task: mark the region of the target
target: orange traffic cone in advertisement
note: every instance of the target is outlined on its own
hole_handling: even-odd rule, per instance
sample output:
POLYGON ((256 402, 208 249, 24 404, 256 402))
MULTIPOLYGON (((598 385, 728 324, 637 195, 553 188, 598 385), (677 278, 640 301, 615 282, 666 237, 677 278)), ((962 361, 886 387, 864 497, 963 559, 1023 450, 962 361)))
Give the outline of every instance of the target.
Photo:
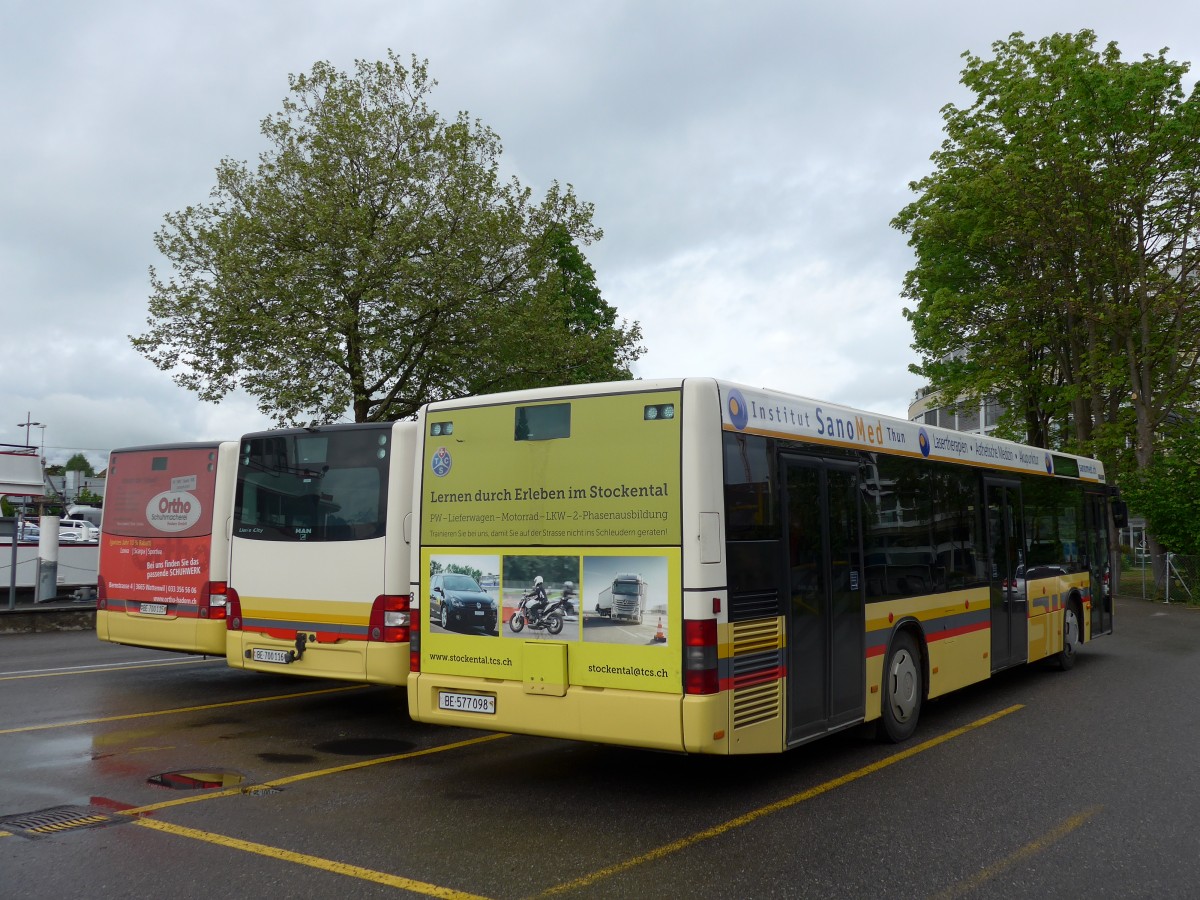
POLYGON ((653 638, 653 642, 666 642, 666 638, 663 630, 662 619, 659 615, 656 632, 653 638))

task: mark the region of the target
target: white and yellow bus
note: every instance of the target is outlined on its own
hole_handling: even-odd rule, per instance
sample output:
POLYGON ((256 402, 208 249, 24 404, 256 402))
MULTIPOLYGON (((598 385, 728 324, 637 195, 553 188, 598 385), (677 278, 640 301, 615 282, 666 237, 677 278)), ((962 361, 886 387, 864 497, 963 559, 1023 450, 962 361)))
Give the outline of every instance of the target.
POLYGON ((1081 644, 1112 629, 1107 542, 1110 492, 1100 463, 977 435, 952 432, 789 395, 704 378, 566 387, 434 403, 421 411, 416 505, 413 667, 408 683, 410 714, 419 721, 687 752, 721 754, 777 752, 860 723, 876 722, 883 738, 899 741, 912 734, 924 702, 1013 666, 1047 658, 1069 668, 1081 644), (496 585, 497 629, 444 622, 438 611, 448 598, 430 587, 445 572, 496 585), (549 604, 562 599, 566 612, 562 630, 505 627, 514 609, 539 576, 549 604), (626 617, 612 616, 614 585, 637 584, 626 617))
POLYGON ((237 447, 236 441, 141 446, 114 450, 109 456, 99 553, 96 628, 99 639, 121 644, 217 656, 225 655, 229 537, 237 447))
POLYGON ((230 552, 230 602, 226 650, 230 667, 392 685, 404 685, 409 669, 409 571, 415 424, 390 422, 275 430, 245 435, 240 442, 230 552))

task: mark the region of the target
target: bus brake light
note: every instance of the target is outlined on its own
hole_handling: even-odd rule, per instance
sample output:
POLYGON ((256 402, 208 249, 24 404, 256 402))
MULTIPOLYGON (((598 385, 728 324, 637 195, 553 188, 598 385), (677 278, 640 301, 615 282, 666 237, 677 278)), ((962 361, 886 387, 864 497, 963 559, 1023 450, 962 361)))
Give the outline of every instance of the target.
POLYGON ((392 643, 397 642, 408 642, 410 638, 410 598, 406 595, 379 595, 374 602, 370 614, 368 640, 392 643))
POLYGON ((106 579, 102 577, 98 577, 97 584, 97 610, 105 610, 107 607, 107 584, 106 579))
POLYGON ((695 695, 714 694, 719 692, 717 633, 717 623, 715 619, 686 619, 684 623, 684 648, 685 652, 684 683, 685 693, 695 695))

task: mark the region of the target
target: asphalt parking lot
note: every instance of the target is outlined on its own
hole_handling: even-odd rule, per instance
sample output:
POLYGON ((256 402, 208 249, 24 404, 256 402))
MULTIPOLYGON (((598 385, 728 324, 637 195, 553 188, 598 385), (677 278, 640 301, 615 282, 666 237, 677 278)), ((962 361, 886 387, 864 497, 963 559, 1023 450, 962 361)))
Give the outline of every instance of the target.
POLYGON ((1194 896, 1200 841, 1200 777, 1189 763, 1200 740, 1200 611, 1133 600, 1117 602, 1117 634, 1090 643, 1068 674, 1028 666, 928 705, 915 739, 900 746, 878 744, 858 729, 777 757, 701 758, 422 725, 407 719, 403 691, 233 671, 221 661, 102 644, 89 631, 6 635, 0 644, 0 895, 19 897, 397 896, 484 897, 572 896, 825 897, 1194 896))

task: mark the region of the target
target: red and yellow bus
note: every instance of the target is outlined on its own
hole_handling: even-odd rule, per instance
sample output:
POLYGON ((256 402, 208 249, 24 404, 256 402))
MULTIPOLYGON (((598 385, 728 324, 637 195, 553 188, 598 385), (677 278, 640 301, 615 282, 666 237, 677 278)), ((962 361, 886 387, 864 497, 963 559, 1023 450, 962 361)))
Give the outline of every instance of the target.
POLYGON ((409 672, 409 569, 415 427, 411 421, 272 430, 243 436, 238 459, 230 554, 231 603, 225 642, 230 667, 402 686, 409 672))
POLYGON ((96 626, 98 638, 115 643, 209 655, 225 655, 229 520, 232 507, 237 445, 234 441, 154 445, 113 450, 109 459, 100 542, 96 626))
MULTIPOLYGON (((876 722, 883 738, 899 741, 913 734, 923 703, 1012 666, 1046 659, 1070 668, 1082 643, 1112 630, 1112 603, 1106 589, 1111 492, 1099 462, 981 436, 947 431, 796 396, 708 379, 684 379, 567 387, 432 403, 421 412, 416 504, 413 670, 408 682, 410 714, 419 721, 696 753, 774 753, 864 722, 876 722), (491 584, 500 624, 494 630, 439 615, 451 595, 436 588, 447 572, 491 584), (561 629, 509 628, 512 612, 540 575, 540 586, 565 609, 561 629), (613 616, 615 591, 623 591, 624 615, 613 616)), ((478 591, 455 598, 486 607, 478 591)))

